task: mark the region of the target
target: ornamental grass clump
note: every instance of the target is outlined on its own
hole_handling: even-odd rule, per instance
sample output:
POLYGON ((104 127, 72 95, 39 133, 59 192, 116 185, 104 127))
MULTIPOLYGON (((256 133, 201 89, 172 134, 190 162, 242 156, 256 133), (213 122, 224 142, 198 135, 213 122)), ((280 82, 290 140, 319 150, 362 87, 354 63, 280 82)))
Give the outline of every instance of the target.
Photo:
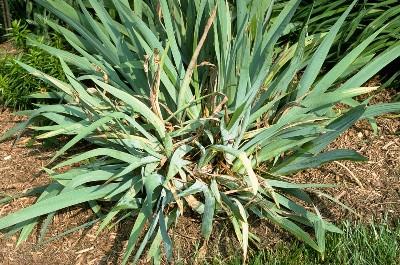
MULTIPOLYGON (((337 37, 333 48, 330 52, 329 59, 333 63, 344 57, 350 51, 371 35, 379 28, 384 28, 374 42, 366 48, 352 66, 353 70, 347 73, 352 74, 369 62, 371 58, 388 48, 399 44, 400 40, 400 22, 398 18, 400 11, 400 6, 398 0, 388 0, 382 1, 370 0, 368 1, 359 1, 352 10, 349 15, 337 37)), ((293 23, 300 24, 309 16, 310 8, 314 8, 309 23, 309 32, 313 33, 323 33, 329 31, 330 27, 336 22, 338 14, 341 14, 347 7, 349 3, 345 1, 331 1, 318 0, 314 1, 303 1, 295 14, 293 23)), ((382 80, 386 81, 383 87, 399 82, 400 72, 396 66, 396 61, 379 73, 382 80)), ((299 32, 298 27, 292 27, 294 32, 299 32)), ((285 4, 285 0, 281 1, 277 1, 285 4)))
POLYGON ((245 261, 249 242, 259 240, 251 231, 248 220, 251 216, 277 224, 319 252, 325 253, 325 232, 341 233, 339 229, 324 219, 305 190, 311 188, 320 195, 335 200, 318 189, 329 185, 291 183, 290 174, 331 161, 343 159, 361 161, 366 158, 351 150, 325 150, 330 143, 358 120, 400 109, 398 103, 367 106, 367 102, 359 103, 353 98, 372 91, 376 87, 362 87, 363 83, 400 54, 400 44, 389 48, 344 82, 341 78, 360 54, 381 33, 380 28, 350 52, 330 70, 321 76, 321 69, 337 34, 355 2, 350 5, 323 38, 307 34, 307 20, 296 42, 289 45, 281 43, 280 37, 288 26, 301 0, 290 0, 279 13, 273 11, 274 1, 180 0, 139 1, 113 0, 105 7, 102 1, 90 0, 84 4, 79 0, 80 11, 60 0, 36 0, 44 7, 66 23, 69 27, 63 27, 49 20, 48 25, 64 36, 77 53, 75 54, 38 43, 39 47, 59 57, 68 82, 63 82, 21 63, 26 70, 52 85, 54 89, 35 96, 59 99, 59 104, 39 105, 36 110, 20 112, 29 118, 6 133, 1 140, 9 138, 26 128, 39 132, 38 139, 65 136, 70 140, 56 153, 45 170, 54 182, 42 188, 35 204, 0 218, 0 229, 20 232, 18 244, 25 241, 42 218, 40 239, 44 237, 53 217, 60 209, 87 202, 96 218, 84 226, 99 222, 98 234, 120 220, 129 218, 135 221, 123 256, 123 265, 129 260, 138 261, 144 252, 158 264, 164 255, 168 261, 172 256, 173 248, 169 232, 185 213, 192 212, 201 217, 201 232, 206 243, 210 237, 216 217, 230 222, 243 250, 245 261), (70 157, 68 151, 83 141, 90 142, 92 147, 70 157), (44 118, 50 121, 46 126, 36 126, 35 121, 44 118), (348 109, 335 110, 336 103, 345 103, 348 109), (109 14, 116 11, 115 19, 109 14))

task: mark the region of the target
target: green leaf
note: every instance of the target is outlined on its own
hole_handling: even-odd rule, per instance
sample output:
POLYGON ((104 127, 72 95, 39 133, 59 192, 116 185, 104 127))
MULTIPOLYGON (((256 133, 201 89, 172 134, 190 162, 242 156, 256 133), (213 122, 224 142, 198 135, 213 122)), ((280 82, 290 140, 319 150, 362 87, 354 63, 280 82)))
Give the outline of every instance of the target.
POLYGON ((315 168, 332 161, 343 160, 362 161, 366 161, 366 158, 362 156, 356 152, 352 150, 332 150, 327 152, 315 155, 309 155, 305 154, 290 162, 286 162, 271 169, 272 173, 280 175, 285 175, 309 168, 315 168))
POLYGON ((143 103, 131 95, 114 87, 96 79, 92 79, 95 83, 114 96, 119 99, 126 103, 134 112, 138 113, 148 120, 153 126, 157 131, 160 137, 163 138, 165 137, 165 129, 164 124, 157 115, 156 115, 143 103))
POLYGON ((128 260, 130 256, 139 237, 143 231, 145 225, 147 220, 149 217, 144 213, 143 209, 141 210, 137 216, 133 227, 130 234, 127 246, 124 253, 123 259, 121 264, 127 264, 128 260))
POLYGON ((396 113, 400 112, 400 102, 396 102, 394 103, 385 103, 377 104, 370 106, 368 106, 362 117, 363 118, 370 118, 375 117, 388 113, 396 113))
POLYGON ((211 235, 213 223, 213 219, 215 207, 215 199, 213 195, 209 189, 207 188, 208 189, 204 189, 203 193, 205 198, 205 203, 204 210, 202 218, 201 232, 207 241, 211 235))
POLYGON ((98 149, 91 150, 76 156, 59 164, 52 168, 52 169, 56 169, 65 166, 80 162, 87 159, 94 157, 101 156, 106 156, 111 157, 115 159, 129 163, 138 163, 138 165, 142 165, 157 162, 158 160, 157 158, 149 156, 150 157, 144 157, 142 158, 131 155, 124 152, 107 148, 96 148, 98 149))
POLYGON ((393 45, 371 61, 359 71, 351 78, 342 84, 339 88, 339 90, 345 90, 351 88, 360 86, 367 81, 377 73, 384 67, 391 62, 400 56, 400 42, 393 45))
POLYGON ((350 66, 357 58, 376 38, 386 27, 386 25, 378 30, 361 43, 349 53, 329 71, 323 77, 315 86, 311 93, 310 97, 315 94, 319 94, 324 92, 330 88, 339 77, 343 75, 350 66))
POLYGON ((324 62, 335 39, 335 38, 344 22, 347 17, 354 6, 358 0, 354 0, 344 13, 340 17, 337 21, 332 27, 329 32, 325 37, 321 44, 313 55, 312 59, 305 71, 296 90, 297 94, 297 98, 303 97, 309 90, 319 73, 324 62))
POLYGON ((101 199, 111 192, 117 188, 122 184, 110 184, 104 187, 100 186, 95 186, 87 187, 69 191, 61 194, 38 202, 33 205, 1 218, 0 219, 0 230, 6 228, 10 227, 14 225, 33 218, 57 211, 64 208, 81 203, 93 200, 101 199))

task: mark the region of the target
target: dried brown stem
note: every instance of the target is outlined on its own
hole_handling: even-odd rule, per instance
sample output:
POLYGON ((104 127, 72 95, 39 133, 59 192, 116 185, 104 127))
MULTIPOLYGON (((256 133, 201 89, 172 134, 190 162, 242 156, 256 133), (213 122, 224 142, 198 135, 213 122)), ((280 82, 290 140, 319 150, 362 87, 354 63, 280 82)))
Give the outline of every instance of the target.
POLYGON ((194 52, 186 71, 182 84, 181 90, 179 91, 178 100, 178 108, 184 105, 187 102, 183 102, 185 95, 187 89, 188 89, 193 72, 197 65, 197 60, 201 50, 207 37, 209 31, 213 23, 216 16, 217 10, 217 5, 216 5, 212 12, 212 13, 208 20, 201 38, 194 52))

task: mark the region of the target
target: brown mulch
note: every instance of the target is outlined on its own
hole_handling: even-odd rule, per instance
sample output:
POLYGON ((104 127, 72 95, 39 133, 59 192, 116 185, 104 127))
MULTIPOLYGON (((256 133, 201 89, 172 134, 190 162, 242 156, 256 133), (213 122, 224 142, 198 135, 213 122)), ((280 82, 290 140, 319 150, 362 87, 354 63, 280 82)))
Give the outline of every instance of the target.
MULTIPOLYGON (((379 135, 374 135, 367 121, 361 121, 330 145, 331 149, 339 149, 350 148, 358 152, 369 159, 367 162, 360 162, 342 161, 325 165, 317 169, 313 169, 301 172, 294 176, 294 181, 299 182, 337 184, 337 188, 330 188, 324 192, 344 203, 356 212, 364 222, 368 222, 376 220, 385 219, 389 221, 395 221, 400 220, 400 137, 395 134, 400 128, 400 120, 378 118, 377 122, 379 129, 379 135)), ((341 220, 350 217, 354 218, 350 212, 341 207, 334 207, 330 204, 325 205, 326 200, 320 200, 318 207, 324 210, 325 216, 333 220, 341 220)))
POLYGON ((8 55, 12 55, 16 54, 20 52, 11 41, 7 41, 0 44, 0 56, 8 55))
MULTIPOLYGON (((0 235, 0 265, 35 264, 118 264, 119 254, 123 246, 123 241, 118 233, 122 228, 117 227, 112 231, 96 238, 95 235, 96 229, 94 228, 73 233, 66 237, 42 246, 36 246, 38 232, 25 243, 16 248, 15 244, 17 237, 13 236, 0 235)), ((26 148, 28 138, 22 137, 19 142, 23 142, 12 147, 14 141, 8 141, 0 144, 0 191, 7 194, 14 194, 26 191, 32 187, 44 185, 49 182, 49 178, 40 170, 54 154, 54 150, 42 148, 39 144, 26 148)), ((48 238, 86 222, 92 218, 90 210, 83 207, 76 207, 57 215, 51 226, 48 238)), ((4 216, 5 214, 27 206, 34 202, 34 198, 23 198, 6 205, 0 206, 0 216, 4 216)), ((21 119, 11 115, 8 110, 0 114, 0 130, 1 134, 21 119)), ((129 231, 124 231, 120 234, 128 235, 129 231)))
MULTIPOLYGON (((356 150, 369 159, 366 163, 347 162, 331 163, 320 168, 304 171, 293 177, 296 182, 329 183, 338 184, 336 188, 326 189, 325 192, 338 199, 356 211, 360 217, 355 216, 342 208, 316 196, 317 206, 327 218, 337 221, 347 218, 360 218, 365 222, 377 219, 400 220, 400 137, 394 133, 400 131, 400 119, 386 118, 378 118, 379 135, 374 135, 368 123, 364 121, 358 123, 333 143, 330 148, 350 148, 356 150)), ((88 229, 73 233, 43 246, 36 246, 38 232, 26 242, 15 249, 16 236, 7 237, 0 235, 0 264, 18 265, 23 264, 31 265, 38 264, 118 264, 121 260, 121 252, 126 244, 132 223, 125 223, 95 238, 96 226, 88 229)), ((26 148, 27 138, 23 137, 12 149, 13 141, 8 141, 0 144, 0 192, 14 194, 49 182, 48 177, 40 171, 55 151, 51 149, 46 149, 37 144, 26 148)), ((198 221, 189 216, 181 218, 181 221, 171 234, 176 246, 175 253, 175 260, 188 260, 188 264, 193 264, 195 256, 202 256, 203 250, 198 221)), ((240 248, 234 237, 230 227, 222 222, 216 224, 218 228, 213 230, 207 254, 218 255, 223 259, 223 253, 240 253, 240 248)), ((57 215, 47 238, 92 219, 90 211, 84 207, 75 207, 57 215)), ((287 236, 273 226, 255 221, 257 233, 264 235, 268 244, 272 244, 287 236)), ((31 204, 35 200, 29 198, 16 200, 9 204, 0 207, 0 216, 31 204)), ((12 126, 20 119, 5 111, 0 116, 0 134, 12 126)), ((382 100, 386 100, 387 94, 383 93, 382 100)), ((143 265, 148 263, 143 259, 143 265)))
MULTIPOLYGON (((385 219, 389 221, 395 221, 400 220, 400 137, 394 133, 400 130, 400 120, 379 118, 377 123, 380 131, 380 135, 374 135, 366 121, 359 122, 350 130, 343 135, 330 146, 334 149, 343 148, 352 148, 369 159, 366 163, 360 163, 345 161, 338 163, 331 163, 320 168, 306 171, 299 173, 295 176, 295 180, 302 182, 334 183, 338 185, 338 188, 329 189, 325 192, 343 202, 351 208, 355 210, 361 219, 365 222, 369 222, 374 220, 385 219)), ((350 213, 341 207, 332 207, 328 204, 326 208, 322 202, 319 207, 325 209, 328 217, 334 220, 341 220, 349 217, 350 213)))
MULTIPOLYGON (((357 216, 341 207, 332 207, 332 204, 326 204, 326 200, 315 199, 319 201, 318 207, 323 211, 326 217, 335 220, 342 220, 346 218, 358 218, 365 222, 384 220, 391 222, 397 222, 400 218, 400 118, 396 115, 386 115, 376 119, 378 130, 378 134, 374 133, 368 121, 364 120, 358 122, 330 145, 328 149, 353 149, 368 159, 366 163, 360 162, 342 161, 328 164, 316 169, 307 170, 294 175, 294 182, 336 184, 337 188, 326 189, 326 193, 344 203, 356 212, 357 216)), ((383 90, 371 99, 371 104, 390 101, 397 92, 394 90, 383 90)), ((379 80, 375 78, 368 82, 368 86, 380 86, 379 80)))

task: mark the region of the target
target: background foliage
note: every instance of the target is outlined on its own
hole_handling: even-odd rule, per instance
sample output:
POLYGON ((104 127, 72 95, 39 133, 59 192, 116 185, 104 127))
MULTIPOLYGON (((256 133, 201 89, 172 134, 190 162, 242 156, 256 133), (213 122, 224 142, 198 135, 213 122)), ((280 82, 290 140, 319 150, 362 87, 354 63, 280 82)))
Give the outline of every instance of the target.
POLYGON ((33 65, 38 69, 64 81, 65 77, 58 59, 57 58, 34 46, 27 45, 27 40, 28 36, 33 39, 41 43, 45 43, 59 48, 64 47, 63 41, 58 34, 48 34, 47 37, 41 36, 33 35, 26 24, 20 21, 13 21, 11 30, 7 35, 12 44, 13 53, 9 54, 5 53, 0 56, 0 103, 5 107, 10 107, 14 109, 24 109, 32 106, 32 103, 39 103, 43 100, 28 98, 33 92, 44 92, 48 90, 49 86, 44 82, 27 73, 16 61, 28 64, 33 65))
MULTIPOLYGON (((385 28, 374 43, 364 50, 362 54, 353 65, 353 71, 356 71, 366 63, 374 56, 389 47, 396 44, 399 40, 399 30, 400 26, 398 20, 394 18, 399 14, 399 7, 396 0, 374 1, 376 0, 366 0, 362 1, 358 1, 354 9, 350 12, 349 17, 345 22, 344 26, 337 36, 325 67, 329 67, 346 55, 346 53, 363 41, 376 29, 385 25, 385 28)), ((287 41, 295 40, 300 32, 301 25, 308 17, 309 10, 313 9, 308 27, 309 34, 321 34, 326 33, 336 20, 339 14, 343 12, 351 1, 333 1, 328 4, 322 0, 315 1, 303 1, 300 5, 296 13, 292 22, 287 29, 287 33, 291 32, 290 37, 287 41)), ((35 5, 33 0, 14 0, 9 2, 11 13, 11 17, 15 20, 21 20, 23 24, 28 23, 30 31, 47 39, 52 39, 52 30, 41 20, 53 19, 57 23, 63 23, 56 17, 51 15, 49 11, 39 5, 35 5)), ((396 60, 379 72, 384 83, 380 88, 391 87, 396 87, 399 81, 399 60, 396 60)), ((103 1, 114 19, 119 19, 110 0, 103 1)), ((273 12, 278 12, 287 2, 287 0, 277 0, 273 12)), ((14 96, 12 101, 17 101, 21 98, 21 103, 11 104, 12 105, 26 106, 27 99, 23 97, 18 97, 14 96)), ((78 1, 74 0, 67 0, 67 3, 72 4, 75 8, 78 7, 78 1)), ((88 12, 91 12, 89 1, 83 1, 85 6, 89 7, 88 12)), ((0 80, 1 84, 7 84, 8 80, 0 80)), ((43 53, 41 61, 47 60, 43 53)), ((26 91, 32 91, 32 89, 23 89, 26 91)), ((9 96, 3 95, 4 98, 9 96)), ((37 52, 36 56, 40 56, 37 52)))
MULTIPOLYGON (((350 51, 360 43, 367 38, 378 28, 385 27, 374 43, 365 49, 356 62, 353 70, 356 71, 358 66, 365 65, 372 57, 390 47, 399 43, 400 39, 400 23, 398 18, 400 13, 400 6, 397 0, 360 0, 350 14, 343 27, 339 33, 329 57, 329 61, 333 64, 345 56, 350 51)), ((320 33, 327 32, 335 22, 338 16, 345 10, 351 1, 347 0, 343 1, 331 1, 318 0, 314 1, 303 1, 294 18, 294 23, 298 25, 302 24, 309 14, 309 10, 313 10, 311 16, 309 26, 309 32, 314 33, 320 33)), ((380 72, 381 79, 387 82, 381 87, 394 86, 398 86, 400 71, 398 70, 400 65, 400 60, 397 59, 380 72)), ((298 26, 293 28, 298 33, 298 26)), ((287 1, 279 1, 284 3, 287 1)))

